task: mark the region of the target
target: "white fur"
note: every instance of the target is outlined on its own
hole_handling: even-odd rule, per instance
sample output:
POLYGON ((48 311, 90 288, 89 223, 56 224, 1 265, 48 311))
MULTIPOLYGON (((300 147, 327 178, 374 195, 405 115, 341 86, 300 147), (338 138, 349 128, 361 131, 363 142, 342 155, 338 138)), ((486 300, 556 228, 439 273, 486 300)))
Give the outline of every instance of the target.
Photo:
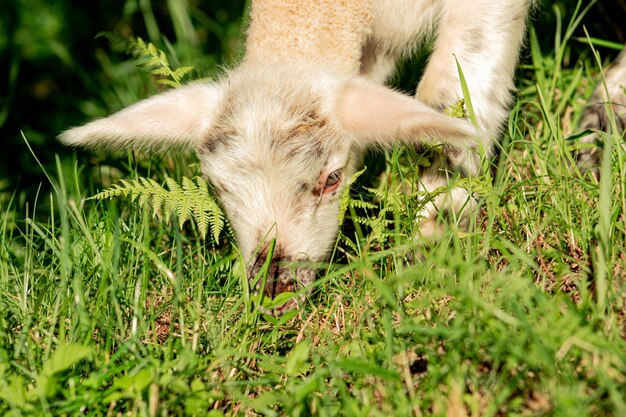
MULTIPOLYGON (((107 118, 65 132, 59 137, 66 144, 121 149, 195 145, 205 175, 213 184, 229 216, 241 250, 250 265, 249 273, 254 276, 267 253, 266 237, 277 239, 266 291, 269 295, 294 289, 294 279, 305 286, 315 278, 312 269, 297 267, 295 276, 281 261, 323 261, 333 244, 338 228, 338 200, 348 178, 354 173, 364 148, 397 144, 440 143, 451 149, 451 168, 473 175, 478 169, 476 148, 483 147, 488 153, 505 120, 513 88, 512 77, 529 4, 529 0, 516 0, 459 2, 451 0, 304 0, 253 0, 244 59, 240 65, 215 83, 197 83, 147 99, 107 118), (436 45, 414 99, 380 85, 392 75, 397 59, 412 52, 420 41, 434 36, 436 45), (478 131, 466 120, 449 118, 427 107, 444 108, 462 98, 455 57, 463 67, 478 120, 478 131), (338 186, 326 187, 326 180, 334 170, 342 176, 338 186)), ((438 170, 430 169, 422 180, 428 190, 446 181, 438 170)), ((461 191, 436 203, 458 207, 469 197, 461 191)), ((437 209, 431 205, 423 213, 429 222, 436 216, 437 209)), ((432 166, 448 169, 439 162, 432 166)))

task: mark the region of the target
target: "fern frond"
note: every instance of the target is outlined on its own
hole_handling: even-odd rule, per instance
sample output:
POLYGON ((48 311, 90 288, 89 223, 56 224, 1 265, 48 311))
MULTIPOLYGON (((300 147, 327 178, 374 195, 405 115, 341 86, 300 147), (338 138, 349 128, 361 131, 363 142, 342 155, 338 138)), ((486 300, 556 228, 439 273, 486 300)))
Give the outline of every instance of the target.
POLYGON ((355 253, 359 253, 359 249, 355 243, 347 236, 342 232, 340 230, 339 236, 340 240, 347 246, 355 253))
POLYGON ((225 224, 223 212, 220 210, 209 210, 209 223, 213 232, 213 236, 216 241, 218 240, 220 234, 223 229, 225 224))
POLYGON ((132 37, 126 38, 119 33, 108 31, 98 33, 97 37, 104 37, 110 42, 115 45, 121 45, 125 47, 126 51, 139 59, 137 65, 141 67, 149 69, 150 74, 157 77, 167 77, 165 78, 157 78, 155 82, 175 88, 180 86, 185 75, 195 68, 191 66, 185 66, 173 69, 170 64, 166 54, 150 42, 145 42, 141 37, 132 37))
POLYGON ((367 210, 373 210, 379 207, 375 204, 369 201, 367 201, 359 199, 351 199, 349 203, 351 207, 367 210))
POLYGON ((171 71, 167 68, 157 67, 159 68, 157 68, 150 70, 150 73, 154 75, 161 76, 169 76, 171 75, 171 71))
MULTIPOLYGON (((163 206, 164 211, 165 215, 165 220, 168 224, 170 221, 171 215, 176 212, 175 205, 175 199, 172 198, 168 199, 164 199, 163 206)), ((169 189, 172 195, 182 195, 182 190, 178 184, 171 178, 166 178, 165 182, 169 189)))
POLYGON ((366 171, 367 167, 364 166, 363 169, 355 173, 350 179, 346 185, 341 197, 338 215, 339 225, 342 225, 345 215, 345 213, 349 206, 351 201, 350 192, 351 187, 354 182, 366 171))
POLYGON ((172 72, 172 75, 175 79, 180 80, 187 74, 195 69, 193 66, 181 66, 183 67, 179 67, 172 72))
POLYGON ((182 228, 187 221, 194 221, 203 239, 211 228, 213 238, 217 241, 224 226, 224 216, 219 206, 209 191, 206 181, 200 177, 192 178, 183 177, 182 186, 171 178, 166 178, 165 183, 167 189, 162 186, 152 179, 141 177, 135 180, 123 180, 107 189, 95 195, 90 199, 107 199, 119 197, 130 197, 132 202, 136 202, 143 207, 150 205, 154 216, 163 213, 168 224, 173 214, 178 218, 178 225, 182 228))
POLYGON ((106 38, 112 46, 119 46, 128 47, 128 39, 119 33, 112 31, 102 31, 96 34, 96 39, 102 37, 106 38))

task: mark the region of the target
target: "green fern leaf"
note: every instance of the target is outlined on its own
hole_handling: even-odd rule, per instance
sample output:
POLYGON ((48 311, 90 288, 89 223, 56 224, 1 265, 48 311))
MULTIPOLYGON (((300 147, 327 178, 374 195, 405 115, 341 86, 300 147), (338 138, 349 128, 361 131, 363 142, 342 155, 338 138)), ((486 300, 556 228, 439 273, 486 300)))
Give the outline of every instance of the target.
POLYGON ((147 178, 149 179, 145 179, 146 183, 155 191, 151 193, 151 198, 153 210, 153 215, 156 216, 161 208, 163 204, 165 198, 166 190, 162 186, 152 179, 147 178))
POLYGON ((349 206, 351 200, 350 195, 350 189, 352 185, 358 178, 360 176, 366 171, 367 167, 364 166, 363 169, 355 173, 350 179, 346 185, 344 190, 341 196, 339 209, 338 220, 340 226, 342 224, 345 216, 345 213, 349 206))
POLYGON ((154 75, 161 76, 172 76, 172 72, 167 68, 157 67, 157 68, 150 70, 150 73, 154 75))
POLYGON ((96 37, 104 37, 109 40, 112 44, 125 46, 126 52, 134 55, 137 59, 137 65, 143 68, 149 68, 152 75, 163 77, 167 77, 167 79, 160 79, 156 80, 157 83, 166 85, 172 87, 180 87, 182 78, 195 67, 186 66, 176 69, 172 69, 166 54, 150 42, 146 43, 141 37, 135 37, 126 38, 115 32, 100 32, 96 37))
POLYGON ((193 206, 193 216, 202 236, 204 236, 208 233, 209 227, 209 214, 211 207, 212 200, 201 198, 202 195, 208 195, 208 188, 205 181, 201 178, 197 177, 195 182, 193 182, 187 187, 192 187, 197 198, 197 202, 193 206))
POLYGON ((119 33, 112 31, 102 31, 96 34, 96 38, 105 37, 113 46, 123 46, 128 49, 129 40, 119 33))
POLYGON ((194 70, 194 66, 183 66, 178 68, 172 72, 172 75, 175 79, 180 80, 186 75, 190 72, 194 70))
POLYGON ((193 216, 197 224, 201 234, 203 237, 208 232, 209 226, 209 210, 207 202, 203 200, 199 200, 196 204, 193 205, 193 216))
POLYGON ((192 180, 186 177, 183 177, 183 184, 182 186, 183 192, 180 197, 178 206, 176 208, 176 213, 178 217, 180 227, 182 228, 185 222, 192 218, 193 208, 192 197, 194 194, 194 189, 196 188, 192 180))
POLYGON ((152 179, 146 178, 140 178, 136 180, 123 180, 90 198, 97 199, 120 197, 130 197, 131 202, 136 202, 143 207, 150 205, 152 212, 154 217, 162 210, 166 222, 170 221, 172 214, 176 215, 179 226, 183 227, 185 222, 194 220, 203 239, 211 228, 213 238, 217 241, 224 226, 224 216, 219 206, 210 194, 206 181, 199 177, 192 179, 184 177, 181 186, 171 178, 166 178, 165 183, 167 189, 162 186, 152 179))
POLYGON ((213 233, 213 237, 217 242, 220 234, 223 229, 225 223, 224 220, 224 216, 218 205, 214 203, 215 207, 210 211, 210 215, 209 219, 213 233))
POLYGON ((179 200, 179 202, 176 206, 176 214, 178 218, 179 226, 182 230, 184 223, 190 219, 192 214, 192 207, 190 203, 189 198, 184 197, 179 200))
POLYGON ((159 84, 165 85, 169 87, 175 88, 180 86, 180 83, 167 79, 158 79, 154 81, 159 84))
POLYGON ((357 208, 368 210, 373 210, 379 207, 375 204, 371 202, 359 199, 351 199, 349 203, 350 203, 350 206, 357 208))
POLYGON ((357 246, 351 239, 341 232, 340 233, 340 238, 343 243, 347 246, 355 253, 359 253, 359 249, 357 246))
MULTIPOLYGON (((174 203, 175 205, 175 198, 166 198, 163 203, 163 208, 165 216, 165 220, 168 224, 171 218, 171 214, 175 212, 174 203)), ((174 196, 180 194, 182 191, 176 182, 171 178, 166 178, 165 181, 170 193, 174 196)))
POLYGON ((140 50, 146 50, 147 48, 147 46, 145 42, 142 38, 138 37, 134 38, 131 37, 129 40, 132 45, 133 43, 135 47, 140 50))

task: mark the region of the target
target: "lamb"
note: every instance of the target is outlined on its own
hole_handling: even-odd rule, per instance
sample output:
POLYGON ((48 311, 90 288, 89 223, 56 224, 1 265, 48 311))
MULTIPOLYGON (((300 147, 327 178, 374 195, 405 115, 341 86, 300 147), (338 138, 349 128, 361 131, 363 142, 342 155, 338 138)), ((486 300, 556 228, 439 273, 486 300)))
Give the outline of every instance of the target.
MULTIPOLYGON (((253 280, 268 256, 270 239, 276 239, 263 292, 269 296, 309 287, 317 272, 303 263, 324 261, 338 233, 339 198, 356 169, 367 147, 388 147, 398 144, 443 144, 444 153, 420 178, 425 191, 446 185, 446 172, 455 171, 463 175, 478 174, 480 152, 490 155, 508 113, 513 88, 513 74, 531 0, 515 0, 460 2, 449 0, 297 0, 253 0, 243 62, 219 80, 197 82, 151 97, 108 117, 63 132, 59 139, 67 145, 119 150, 142 149, 195 148, 204 173, 220 199, 235 232, 239 248, 247 263, 249 280, 253 280), (382 86, 393 73, 396 62, 425 40, 435 39, 433 51, 414 98, 382 86), (462 67, 475 109, 477 128, 466 119, 453 119, 439 112, 463 98, 456 60, 462 67)), ((426 206, 418 219, 423 235, 437 233, 436 211, 472 208, 472 198, 463 190, 456 189, 426 206)), ((278 312, 295 307, 304 296, 288 301, 278 312)))

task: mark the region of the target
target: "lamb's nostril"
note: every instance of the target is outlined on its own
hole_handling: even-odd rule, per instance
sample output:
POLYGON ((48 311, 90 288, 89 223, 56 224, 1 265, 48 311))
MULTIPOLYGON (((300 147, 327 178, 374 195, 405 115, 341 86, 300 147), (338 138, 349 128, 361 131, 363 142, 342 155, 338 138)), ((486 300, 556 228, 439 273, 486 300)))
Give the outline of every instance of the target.
POLYGON ((279 276, 279 269, 276 264, 276 263, 273 259, 269 267, 268 272, 265 281, 265 285, 263 290, 265 295, 272 298, 279 293, 277 287, 280 281, 279 276))
POLYGON ((262 305, 258 307, 264 312, 268 314, 279 315, 285 312, 299 307, 307 295, 302 293, 314 280, 315 276, 315 270, 298 266, 294 260, 288 256, 274 257, 269 261, 266 255, 259 255, 253 259, 248 267, 248 274, 257 297, 262 290, 264 296, 262 305), (299 292, 297 296, 286 297, 286 301, 280 301, 276 296, 286 293, 296 293, 299 292), (271 305, 271 309, 266 308, 271 305))
POLYGON ((291 264, 287 264, 292 258, 282 256, 281 248, 278 245, 271 260, 267 265, 267 253, 265 250, 258 254, 250 266, 248 272, 249 279, 253 280, 257 279, 255 286, 256 291, 263 287, 263 294, 269 298, 274 298, 281 293, 290 292, 295 292, 296 288, 295 281, 295 272, 291 264))
POLYGON ((264 294, 269 297, 273 298, 282 293, 289 292, 294 292, 295 288, 294 281, 292 277, 272 277, 268 276, 264 290, 264 294))
POLYGON ((282 265, 284 262, 282 258, 273 258, 269 266, 265 280, 265 284, 263 288, 263 291, 266 296, 273 298, 279 294, 286 292, 292 292, 295 290, 294 277, 290 268, 282 265))

